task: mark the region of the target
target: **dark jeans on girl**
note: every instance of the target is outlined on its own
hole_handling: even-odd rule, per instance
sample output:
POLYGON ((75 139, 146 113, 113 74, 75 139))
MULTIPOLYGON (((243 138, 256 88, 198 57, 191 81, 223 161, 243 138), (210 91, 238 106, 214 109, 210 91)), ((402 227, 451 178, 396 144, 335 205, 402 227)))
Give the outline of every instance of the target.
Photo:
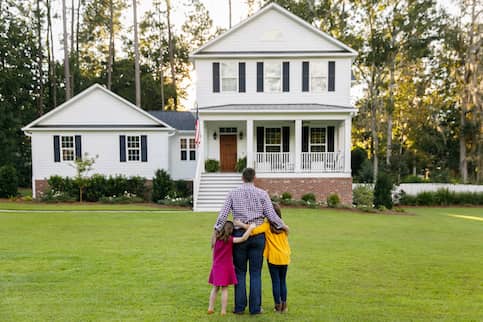
POLYGON ((286 277, 287 273, 288 265, 276 265, 269 263, 268 264, 272 282, 272 291, 274 299, 275 304, 280 304, 287 301, 287 294, 286 277))

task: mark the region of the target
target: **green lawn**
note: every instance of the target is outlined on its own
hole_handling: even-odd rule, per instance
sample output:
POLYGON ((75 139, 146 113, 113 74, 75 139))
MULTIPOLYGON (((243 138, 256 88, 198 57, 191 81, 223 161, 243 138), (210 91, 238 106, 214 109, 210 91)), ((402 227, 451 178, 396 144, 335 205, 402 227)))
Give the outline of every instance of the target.
MULTIPOLYGON (((409 210, 416 215, 378 215, 326 210, 291 209, 284 211, 284 218, 291 227, 290 241, 293 252, 292 263, 288 271, 289 313, 281 316, 271 312, 272 303, 268 269, 263 267, 263 306, 267 312, 261 316, 209 316, 205 315, 210 287, 207 282, 211 261, 209 238, 216 215, 185 212, 161 213, 0 213, 0 321, 90 321, 94 320, 193 321, 418 321, 483 321, 483 221, 453 217, 448 214, 482 218, 483 208, 428 208, 409 210)), ((229 303, 233 303, 233 292, 230 291, 229 303)))
MULTIPOLYGON (((126 211, 152 211, 167 210, 168 208, 157 205, 153 203, 129 204, 113 204, 91 203, 87 202, 81 203, 77 202, 73 203, 47 203, 31 201, 33 202, 19 202, 4 200, 0 200, 0 209, 7 210, 38 210, 42 211, 51 210, 59 211, 63 210, 74 211, 84 211, 91 210, 102 211, 100 210, 115 211, 119 210, 126 211)), ((178 209, 170 209, 175 211, 178 209)))

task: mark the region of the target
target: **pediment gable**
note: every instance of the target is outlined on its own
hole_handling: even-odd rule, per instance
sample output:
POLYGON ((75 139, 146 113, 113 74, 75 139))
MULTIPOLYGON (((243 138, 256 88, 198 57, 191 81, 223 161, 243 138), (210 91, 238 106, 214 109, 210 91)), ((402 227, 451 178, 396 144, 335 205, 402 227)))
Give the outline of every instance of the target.
POLYGON ((288 54, 292 52, 302 52, 343 54, 354 56, 357 54, 354 50, 332 37, 315 28, 303 20, 276 4, 272 3, 249 18, 203 46, 192 54, 193 57, 202 57, 203 55, 229 53, 243 54, 244 53, 260 53, 258 54, 279 52, 288 54))
POLYGON ((138 126, 143 127, 148 126, 166 128, 171 128, 171 127, 119 96, 98 84, 95 84, 63 104, 26 126, 23 130, 38 127, 66 127, 85 126, 89 127, 104 126, 123 127, 121 126, 132 127, 138 126))

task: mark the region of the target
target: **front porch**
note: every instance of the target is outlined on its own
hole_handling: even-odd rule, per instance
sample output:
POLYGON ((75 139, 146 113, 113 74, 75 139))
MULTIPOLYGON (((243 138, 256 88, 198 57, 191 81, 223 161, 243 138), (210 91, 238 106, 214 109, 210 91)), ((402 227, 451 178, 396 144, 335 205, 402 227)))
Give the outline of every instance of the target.
POLYGON ((200 126, 202 139, 198 151, 201 173, 205 172, 205 160, 216 160, 219 164, 219 172, 236 172, 236 163, 246 158, 246 166, 254 168, 257 172, 258 176, 266 174, 294 175, 299 174, 304 177, 308 174, 350 174, 350 137, 351 121, 349 116, 342 119, 329 119, 261 120, 257 119, 241 120, 200 120, 200 126))

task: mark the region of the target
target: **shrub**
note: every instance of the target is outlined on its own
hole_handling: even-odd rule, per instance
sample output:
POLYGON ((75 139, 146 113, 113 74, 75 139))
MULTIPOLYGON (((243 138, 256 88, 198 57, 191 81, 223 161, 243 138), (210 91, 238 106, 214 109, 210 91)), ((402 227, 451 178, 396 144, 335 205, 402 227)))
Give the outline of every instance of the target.
POLYGON ((340 202, 340 198, 338 194, 332 193, 334 194, 330 194, 327 198, 327 206, 330 208, 335 208, 339 206, 341 201, 340 202))
POLYGON ((77 201, 76 197, 72 196, 65 192, 57 191, 53 189, 42 195, 41 200, 45 202, 73 202, 77 201))
POLYGON ((206 172, 218 172, 219 170, 219 161, 213 159, 209 159, 205 161, 205 168, 206 172))
POLYGON ((393 185, 390 177, 384 172, 380 172, 378 175, 374 190, 374 205, 377 209, 378 207, 383 206, 388 209, 392 209, 393 204, 392 199, 392 193, 393 185))
POLYGON ((104 196, 99 199, 99 201, 103 203, 116 204, 117 204, 138 203, 143 202, 143 198, 139 197, 134 194, 127 192, 123 194, 118 196, 115 195, 111 196, 104 196))
POLYGON ((282 192, 281 199, 286 200, 291 200, 292 198, 292 197, 291 193, 287 192, 284 192, 283 194, 282 192))
POLYGON ((314 194, 312 193, 306 193, 308 194, 304 194, 301 199, 306 202, 308 201, 313 202, 317 201, 316 200, 316 198, 314 194))
POLYGON ((177 198, 172 198, 168 196, 166 199, 160 200, 157 202, 160 204, 171 206, 191 207, 193 203, 192 198, 191 196, 186 198, 176 197, 177 198))
POLYGON ((94 174, 90 179, 88 183, 88 185, 85 192, 85 200, 87 201, 94 202, 100 200, 101 197, 108 196, 109 194, 108 189, 107 178, 103 175, 98 174, 94 174))
POLYGON ((411 195, 403 194, 400 201, 401 205, 433 206, 460 205, 483 205, 483 193, 479 192, 451 192, 446 189, 440 189, 434 192, 426 191, 419 193, 415 196, 411 195))
POLYGON ((310 200, 303 200, 302 199, 301 204, 309 208, 317 208, 321 205, 314 200, 308 199, 310 200))
POLYGON ((403 177, 401 180, 402 183, 420 183, 427 182, 424 179, 416 175, 410 175, 403 177))
POLYGON ((166 171, 161 169, 156 171, 155 176, 153 179, 153 185, 152 200, 156 202, 159 200, 161 200, 165 199, 172 190, 173 188, 173 183, 170 176, 166 171))
POLYGON ((374 193, 373 188, 367 185, 360 185, 353 189, 353 204, 357 207, 373 207, 374 195, 374 193))
MULTIPOLYGON (((78 190, 77 186, 74 181, 74 180, 68 177, 55 176, 51 176, 47 181, 50 188, 53 193, 57 192, 57 196, 60 192, 67 198, 77 200, 78 194, 78 190)), ((43 196, 42 201, 44 197, 48 199, 48 196, 43 196)))
POLYGON ((4 198, 15 197, 18 193, 18 178, 16 168, 10 165, 5 165, 0 168, 0 197, 4 198))
POLYGON ((235 170, 238 172, 244 172, 242 171, 246 168, 247 162, 247 158, 246 157, 238 159, 236 165, 235 170))
POLYGON ((281 199, 281 197, 276 195, 272 195, 270 198, 272 202, 279 203, 281 199))
POLYGON ((427 193, 426 191, 418 194, 417 193, 416 200, 416 205, 423 206, 427 206, 434 205, 434 193, 428 191, 427 193))
POLYGON ((360 147, 357 147, 351 151, 351 162, 352 176, 355 177, 359 172, 361 168, 364 161, 368 159, 367 154, 367 153, 364 149, 360 147))
POLYGON ((368 159, 367 159, 363 161, 363 162, 360 169, 357 174, 356 179, 361 183, 369 183, 373 182, 373 169, 372 162, 368 159))
POLYGON ((184 198, 191 196, 192 196, 193 192, 193 187, 191 181, 181 180, 175 180, 177 181, 173 181, 173 188, 176 195, 176 196, 184 198))

